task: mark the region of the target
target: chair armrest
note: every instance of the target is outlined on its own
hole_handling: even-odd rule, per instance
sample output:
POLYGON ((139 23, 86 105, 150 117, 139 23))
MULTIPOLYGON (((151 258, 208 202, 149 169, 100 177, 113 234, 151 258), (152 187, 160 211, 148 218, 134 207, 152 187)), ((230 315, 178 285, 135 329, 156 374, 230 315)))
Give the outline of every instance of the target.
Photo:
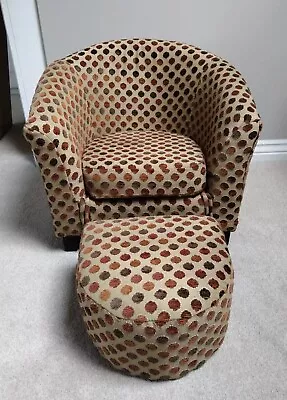
POLYGON ((207 168, 207 189, 214 199, 213 215, 220 223, 223 231, 235 231, 238 223, 238 217, 242 199, 249 166, 262 126, 260 117, 256 110, 256 106, 249 89, 240 73, 226 61, 213 56, 204 67, 194 106, 194 113, 192 124, 193 137, 200 146, 205 156, 207 168))
POLYGON ((85 191, 81 165, 81 159, 84 147, 91 134, 90 124, 89 107, 82 81, 74 68, 61 59, 47 67, 39 81, 32 103, 28 120, 24 127, 24 136, 30 144, 38 162, 50 205, 55 231, 57 236, 77 235, 81 234, 80 205, 81 199, 85 197, 85 191))

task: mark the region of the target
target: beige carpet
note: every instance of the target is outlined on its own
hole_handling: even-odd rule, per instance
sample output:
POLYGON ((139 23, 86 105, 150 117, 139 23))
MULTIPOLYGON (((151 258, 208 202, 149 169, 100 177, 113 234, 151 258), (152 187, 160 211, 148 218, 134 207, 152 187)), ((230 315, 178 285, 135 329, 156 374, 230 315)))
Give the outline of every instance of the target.
POLYGON ((15 129, 0 142, 0 243, 1 275, 0 304, 0 400, 39 400, 134 399, 138 400, 149 399, 164 400, 168 399, 225 400, 268 400, 287 399, 287 199, 287 162, 253 162, 250 173, 238 231, 232 236, 230 247, 236 273, 233 309, 226 341, 216 355, 200 369, 177 381, 154 383, 128 377, 109 368, 89 342, 78 315, 73 280, 77 253, 65 253, 61 248, 61 242, 54 238, 47 204, 39 173, 19 131, 15 129))

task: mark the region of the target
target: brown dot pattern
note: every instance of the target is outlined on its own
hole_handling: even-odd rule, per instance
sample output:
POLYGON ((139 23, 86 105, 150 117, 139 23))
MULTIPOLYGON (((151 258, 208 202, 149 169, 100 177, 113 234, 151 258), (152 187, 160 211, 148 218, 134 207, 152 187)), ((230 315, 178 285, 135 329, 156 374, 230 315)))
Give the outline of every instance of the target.
POLYGON ((224 338, 227 327, 233 284, 233 270, 222 232, 214 219, 210 217, 153 217, 116 220, 101 223, 91 222, 85 226, 80 249, 79 261, 76 276, 79 300, 87 330, 94 343, 115 368, 153 380, 162 379, 175 379, 200 366, 219 348, 224 338))
POLYGON ((57 236, 62 236, 81 233, 82 228, 79 216, 79 205, 81 200, 86 201, 90 194, 85 191, 82 166, 83 153, 88 145, 106 135, 115 135, 128 131, 163 131, 184 135, 195 140, 203 152, 207 169, 207 190, 214 198, 214 216, 225 230, 235 230, 250 160, 262 126, 252 97, 246 83, 238 71, 226 61, 212 54, 190 45, 170 41, 133 39, 101 43, 73 54, 48 66, 40 80, 32 103, 30 115, 24 129, 25 137, 30 143, 39 163, 48 196, 57 236))
POLYGON ((157 320, 160 316, 163 308, 167 311, 169 319, 177 318, 179 308, 183 314, 189 313, 193 314, 204 309, 211 307, 218 299, 218 293, 224 293, 230 282, 230 258, 222 232, 213 218, 192 216, 188 217, 173 216, 171 217, 154 217, 122 219, 99 222, 91 222, 86 225, 82 236, 78 269, 78 278, 82 286, 85 286, 88 294, 94 301, 101 304, 120 318, 128 317, 134 320, 140 318, 157 320), (138 298, 139 293, 142 297, 140 302, 138 298))
POLYGON ((147 216, 174 215, 186 216, 191 215, 207 216, 211 214, 212 206, 212 199, 210 195, 204 192, 194 197, 165 197, 153 197, 126 199, 113 199, 97 200, 87 199, 86 215, 82 215, 82 221, 87 222, 94 220, 100 220, 124 218, 139 217, 147 216))
POLYGON ((86 197, 81 164, 82 153, 86 142, 92 133, 90 116, 82 79, 78 77, 76 70, 68 65, 66 61, 62 60, 54 63, 47 67, 38 84, 32 103, 29 119, 24 128, 24 134, 31 146, 40 168, 52 215, 56 236, 80 235, 82 231, 82 224, 80 218, 80 201, 86 197))
POLYGON ((175 196, 192 196, 196 195, 204 190, 206 179, 205 175, 206 171, 204 157, 200 148, 193 140, 181 134, 158 131, 156 132, 129 131, 118 133, 115 138, 113 134, 108 134, 89 144, 84 151, 82 164, 84 177, 87 189, 91 196, 96 199, 111 198, 152 197, 175 196))

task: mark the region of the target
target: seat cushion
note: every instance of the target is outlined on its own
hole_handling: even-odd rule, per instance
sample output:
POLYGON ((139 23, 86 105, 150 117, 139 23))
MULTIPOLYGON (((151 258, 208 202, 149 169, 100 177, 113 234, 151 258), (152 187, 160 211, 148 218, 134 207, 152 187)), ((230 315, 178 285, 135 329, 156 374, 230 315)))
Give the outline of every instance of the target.
POLYGON ((97 138, 86 147, 82 159, 83 172, 86 188, 93 199, 168 196, 194 196, 203 191, 206 180, 206 168, 203 154, 198 145, 190 138, 178 133, 158 131, 127 131, 104 135, 97 138))

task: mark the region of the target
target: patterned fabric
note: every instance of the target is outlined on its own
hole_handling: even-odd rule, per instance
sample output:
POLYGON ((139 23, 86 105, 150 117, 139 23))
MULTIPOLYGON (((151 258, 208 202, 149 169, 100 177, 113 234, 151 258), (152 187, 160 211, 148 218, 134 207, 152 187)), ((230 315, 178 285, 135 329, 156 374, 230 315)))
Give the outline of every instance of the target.
POLYGON ((235 231, 238 224, 238 218, 249 166, 262 126, 259 116, 256 111, 256 106, 249 89, 240 73, 225 61, 209 55, 212 63, 205 71, 201 79, 201 84, 197 92, 197 96, 194 106, 197 111, 192 116, 191 132, 194 139, 200 146, 204 153, 207 166, 207 186, 209 191, 213 196, 213 216, 220 222, 221 228, 225 231, 235 231))
POLYGON ((85 226, 81 242, 78 266, 76 275, 79 298, 88 332, 101 353, 117 368, 152 379, 174 379, 199 366, 215 352, 222 343, 227 326, 233 283, 233 270, 223 234, 214 218, 193 216, 187 217, 172 216, 122 219, 100 222, 91 222, 85 226))
POLYGON ((82 161, 84 178, 89 195, 94 199, 109 198, 116 198, 178 196, 195 196, 204 189, 206 179, 205 175, 206 171, 204 157, 198 145, 191 139, 181 134, 158 131, 127 131, 116 134, 107 134, 90 143, 85 149, 82 161))
POLYGON ((214 215, 224 230, 235 230, 250 160, 261 129, 261 123, 254 101, 244 80, 238 71, 226 61, 196 47, 174 42, 134 39, 101 43, 67 57, 48 66, 40 80, 34 97, 29 118, 24 129, 26 139, 30 142, 39 163, 50 203, 56 234, 60 236, 81 234, 82 228, 79 217, 79 206, 82 200, 87 200, 81 165, 84 149, 92 142, 107 134, 117 134, 124 131, 164 131, 185 135, 194 139, 203 152, 207 168, 207 187, 214 200, 214 215))
POLYGON ((202 216, 211 214, 212 206, 212 199, 210 195, 204 192, 194 197, 174 198, 176 197, 164 198, 147 198, 99 200, 95 201, 90 199, 86 202, 86 213, 83 209, 82 221, 84 223, 95 220, 100 220, 135 217, 169 215, 179 215, 183 216, 188 215, 197 215, 202 216))

